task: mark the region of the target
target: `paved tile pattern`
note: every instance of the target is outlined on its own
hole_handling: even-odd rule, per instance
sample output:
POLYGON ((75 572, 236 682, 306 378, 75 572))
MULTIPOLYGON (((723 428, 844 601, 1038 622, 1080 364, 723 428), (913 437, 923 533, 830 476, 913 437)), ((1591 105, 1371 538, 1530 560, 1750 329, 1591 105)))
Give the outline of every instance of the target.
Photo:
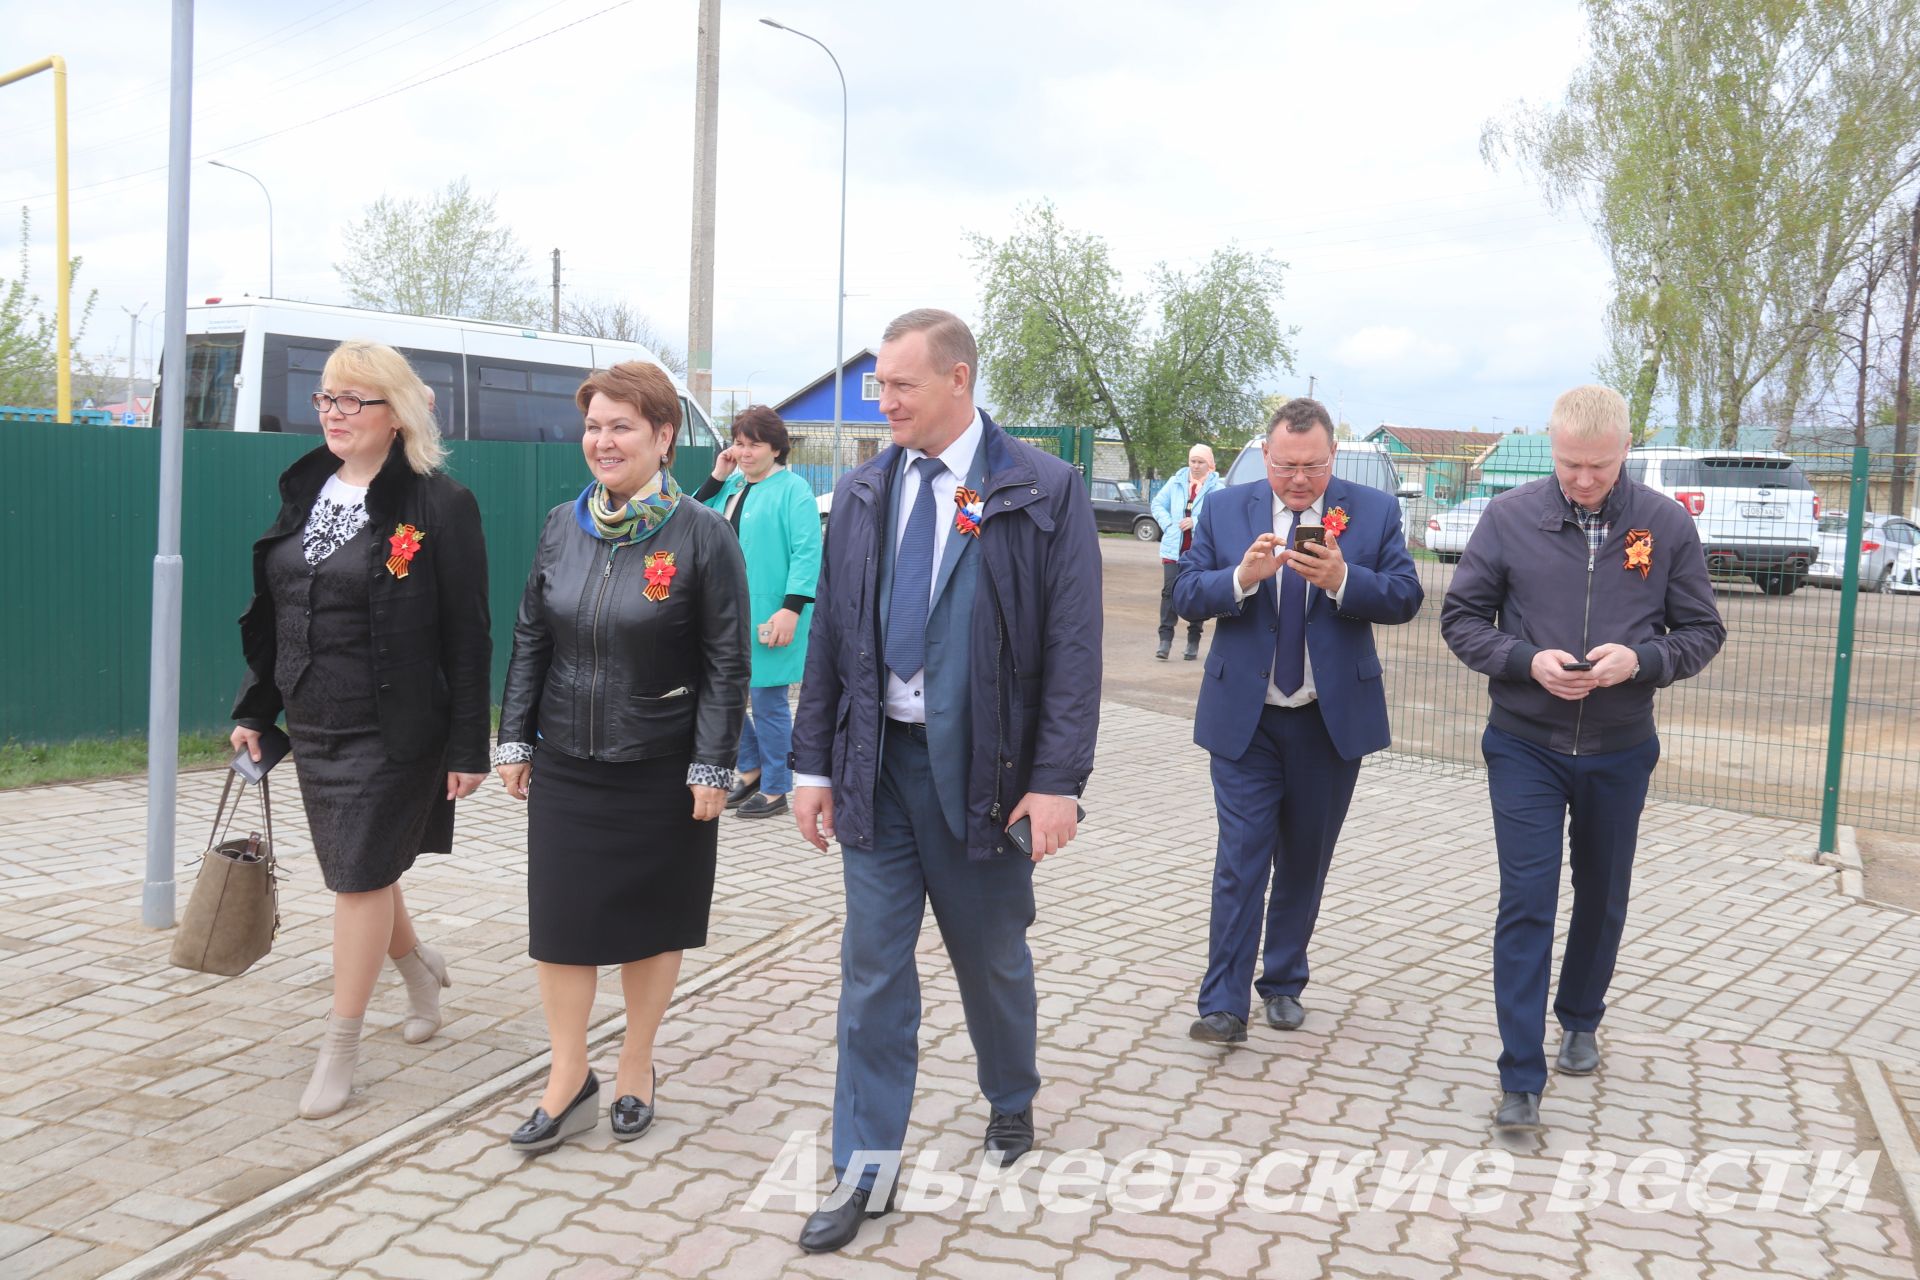
MULTIPOLYGON (((949 1208, 875 1222, 849 1260, 803 1261, 793 1248, 794 1212, 747 1213, 743 1200, 792 1132, 825 1125, 830 1105, 836 930, 829 928, 677 1005, 663 1033, 660 1129, 632 1147, 596 1137, 524 1166, 503 1146, 527 1099, 508 1096, 210 1253, 179 1275, 328 1275, 929 1274, 1574 1275, 1913 1274, 1909 1236, 1887 1169, 1853 1211, 1637 1214, 1614 1202, 1580 1214, 1545 1207, 1561 1154, 1590 1146, 1627 1160, 1653 1146, 1699 1156, 1731 1146, 1853 1152, 1876 1145, 1838 1051, 1884 1060, 1898 1083, 1920 1079, 1920 920, 1841 895, 1834 871, 1808 864, 1809 826, 1663 803, 1649 808, 1600 1077, 1553 1086, 1545 1151, 1516 1153, 1515 1192, 1500 1211, 1266 1213, 1241 1201, 1218 1212, 1038 1214, 1029 1188, 1027 1210, 949 1208)), ((1283 1147, 1354 1154, 1483 1152, 1493 1085, 1489 937, 1495 889, 1484 781, 1476 774, 1386 763, 1364 769, 1316 935, 1308 1028, 1225 1053, 1184 1039, 1204 950, 1213 829, 1205 763, 1180 718, 1108 704, 1082 843, 1039 872, 1044 1147, 1103 1153, 1230 1147, 1251 1162, 1283 1147)), ((164 970, 165 940, 137 929, 141 788, 118 782, 0 798, 0 1032, 29 1044, 0 1068, 0 1274, 97 1275, 197 1222, 212 1199, 147 1142, 206 1128, 236 1140, 192 1165, 231 1197, 320 1162, 361 1137, 288 1120, 325 1001, 325 932, 313 872, 298 862, 287 940, 257 972, 228 983, 164 970), (149 1080, 129 1066, 153 1045, 202 1055, 149 1080), (121 1025, 168 1001, 182 1019, 148 1041, 121 1025), (114 1099, 181 1079, 177 1114, 114 1099), (71 823, 86 815, 90 838, 58 856, 36 846, 71 823), (107 1110, 158 1121, 128 1143, 107 1110), (129 851, 117 882, 98 866, 114 847, 129 851)), ((473 1061, 498 1052, 524 1061, 543 1041, 523 951, 518 808, 492 789, 462 811, 460 855, 424 861, 408 882, 410 900, 456 964, 455 1023, 428 1047, 400 1043, 397 988, 376 997, 375 1063, 343 1125, 386 1126, 456 1092, 473 1061)), ((788 822, 728 819, 717 902, 723 953, 807 913, 841 911, 838 860, 800 845, 788 822)), ((968 1164, 984 1117, 945 957, 929 929, 921 954, 929 998, 914 1143, 968 1164)), ((217 774, 183 788, 183 848, 202 837, 217 774)))

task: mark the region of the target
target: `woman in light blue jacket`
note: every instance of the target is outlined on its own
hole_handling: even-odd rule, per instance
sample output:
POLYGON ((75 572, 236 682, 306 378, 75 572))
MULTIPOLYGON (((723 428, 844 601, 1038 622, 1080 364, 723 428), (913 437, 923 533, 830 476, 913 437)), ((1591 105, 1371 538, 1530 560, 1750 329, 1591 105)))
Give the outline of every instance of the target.
MULTIPOLYGON (((1197 443, 1189 451, 1188 465, 1169 479, 1152 499, 1151 510, 1162 531, 1160 550, 1163 572, 1157 659, 1168 659, 1178 620, 1172 604, 1173 584, 1178 575, 1180 556, 1191 545, 1193 529, 1197 524, 1202 506, 1207 496, 1222 486, 1211 447, 1197 443)), ((1197 659, 1204 623, 1195 621, 1188 623, 1188 643, 1183 657, 1190 661, 1197 659)))
POLYGON ((822 551, 820 516, 810 484, 784 466, 792 444, 781 417, 767 406, 750 406, 733 421, 733 445, 716 458, 712 475, 696 493, 696 498, 722 514, 737 532, 746 563, 753 642, 748 717, 743 726, 736 766, 737 785, 729 794, 725 806, 744 818, 766 818, 786 811, 791 776, 788 761, 793 723, 787 688, 801 679, 822 551))

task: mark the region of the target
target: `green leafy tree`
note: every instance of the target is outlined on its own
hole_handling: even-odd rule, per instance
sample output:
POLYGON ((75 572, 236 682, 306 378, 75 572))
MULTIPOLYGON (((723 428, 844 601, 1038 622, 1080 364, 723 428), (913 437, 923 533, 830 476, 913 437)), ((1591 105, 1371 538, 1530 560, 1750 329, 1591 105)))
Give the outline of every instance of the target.
POLYGON ((382 194, 344 234, 346 255, 334 268, 356 305, 379 310, 426 315, 449 315, 533 326, 544 322, 538 288, 529 270, 527 253, 508 228, 499 224, 494 198, 473 196, 466 178, 459 178, 429 200, 397 200, 382 194))
POLYGON ((1292 370, 1291 335, 1276 316, 1284 264, 1232 246, 1216 251, 1192 272, 1161 265, 1152 272, 1145 293, 1129 292, 1103 238, 1069 230, 1049 201, 1021 209, 1015 231, 1002 241, 975 234, 968 239, 984 293, 979 335, 982 363, 996 403, 1008 418, 1112 428, 1120 438, 1134 476, 1176 470, 1192 441, 1232 446, 1261 420, 1261 387, 1279 370, 1292 370))
MULTIPOLYGON (((21 208, 18 274, 12 280, 0 276, 0 404, 28 407, 54 407, 57 393, 57 318, 31 289, 29 262, 31 219, 27 208, 21 208)), ((75 354, 97 299, 97 291, 91 291, 73 313, 70 340, 70 362, 75 383, 75 399, 80 400, 80 379, 91 371, 87 361, 75 354)), ((70 262, 70 282, 77 278, 82 260, 76 256, 70 262)))
POLYGON ((1551 203, 1577 203, 1612 261, 1615 293, 1608 318, 1616 340, 1604 366, 1629 397, 1636 434, 1643 434, 1663 382, 1678 419, 1731 444, 1751 407, 1764 404, 1782 432, 1795 421, 1835 350, 1836 317, 1852 309, 1842 290, 1877 213, 1920 167, 1920 0, 1586 0, 1590 53, 1555 109, 1521 108, 1483 133, 1482 151, 1490 163, 1509 156, 1537 174, 1551 203), (1627 379, 1621 338, 1640 352, 1627 379))

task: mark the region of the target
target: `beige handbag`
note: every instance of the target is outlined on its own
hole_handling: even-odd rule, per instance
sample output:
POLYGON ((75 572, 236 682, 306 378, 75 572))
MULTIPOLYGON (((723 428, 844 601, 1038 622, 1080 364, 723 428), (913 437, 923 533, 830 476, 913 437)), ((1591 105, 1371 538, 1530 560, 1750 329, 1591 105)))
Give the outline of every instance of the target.
POLYGON ((227 976, 238 976, 269 951, 279 923, 271 811, 265 775, 257 780, 267 833, 251 832, 244 838, 227 838, 223 826, 232 824, 227 808, 236 774, 229 770, 207 849, 200 862, 194 889, 172 944, 171 963, 182 968, 227 976))

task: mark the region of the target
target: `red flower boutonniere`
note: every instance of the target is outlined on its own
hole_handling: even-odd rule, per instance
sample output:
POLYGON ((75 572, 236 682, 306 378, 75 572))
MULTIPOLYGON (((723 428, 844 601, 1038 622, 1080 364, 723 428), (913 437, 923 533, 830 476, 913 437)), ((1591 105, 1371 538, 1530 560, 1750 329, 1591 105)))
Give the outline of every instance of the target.
POLYGON ((1652 563, 1653 540, 1649 530, 1641 529, 1629 530, 1626 536, 1624 568, 1629 571, 1637 569, 1644 580, 1648 576, 1652 563))
POLYGON ((979 538, 984 509, 984 499, 979 493, 965 486, 960 486, 955 492, 956 513, 954 526, 957 531, 979 538))
POLYGON ((425 532, 410 524, 400 524, 393 535, 388 539, 391 553, 385 564, 389 571, 396 579, 403 579, 409 576, 411 561, 418 552, 425 537, 425 532))
POLYGON ((657 603, 667 598, 671 581, 677 572, 674 553, 657 550, 648 556, 645 565, 645 575, 648 585, 643 592, 644 598, 657 603))
POLYGON ((1343 535, 1348 525, 1348 517, 1343 507, 1337 506, 1324 514, 1322 523, 1325 530, 1337 537, 1343 535))

